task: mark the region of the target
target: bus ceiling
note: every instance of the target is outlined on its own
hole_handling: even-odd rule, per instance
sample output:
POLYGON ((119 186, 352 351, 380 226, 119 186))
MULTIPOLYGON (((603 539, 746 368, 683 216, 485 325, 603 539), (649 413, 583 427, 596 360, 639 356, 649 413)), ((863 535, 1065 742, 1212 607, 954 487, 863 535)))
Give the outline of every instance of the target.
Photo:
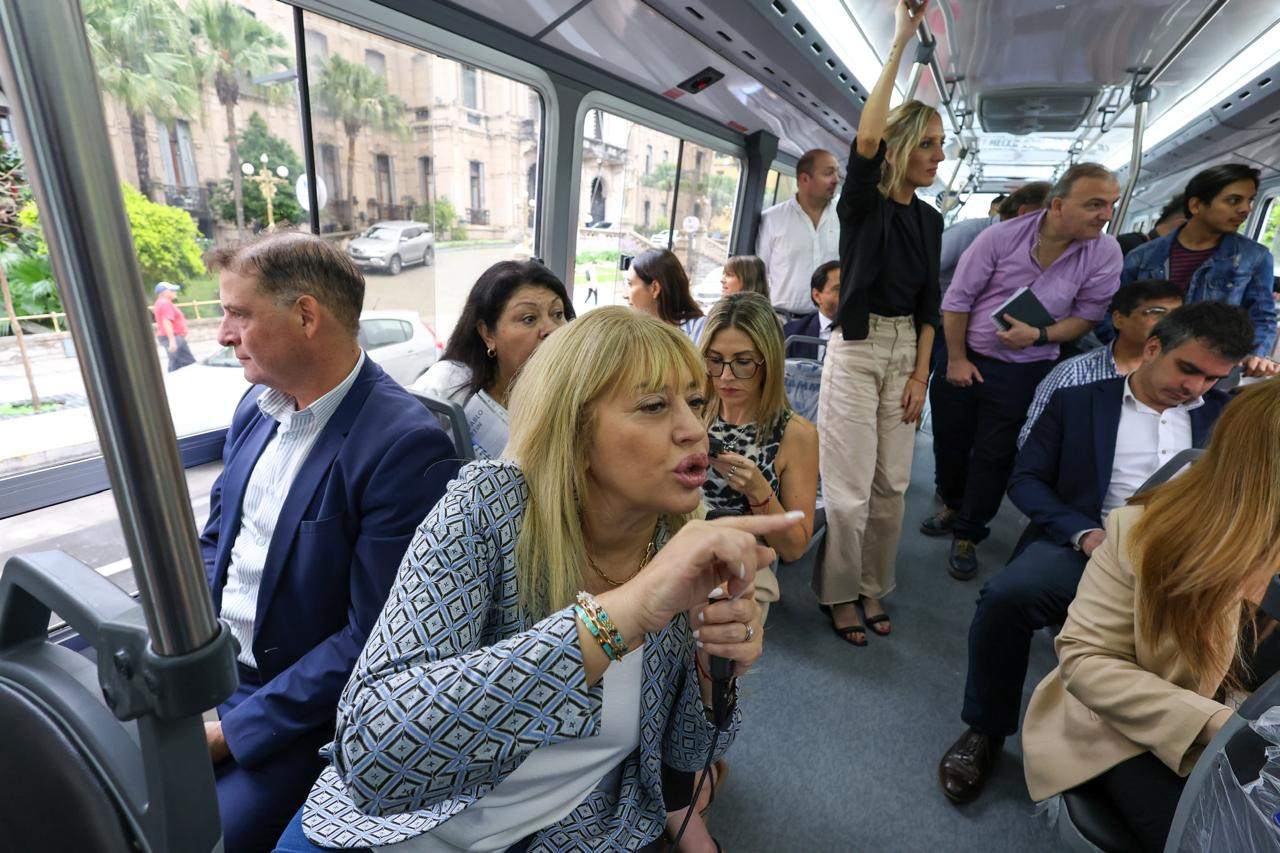
MULTIPOLYGON (((1096 160, 1123 174, 1128 198, 1138 187, 1197 162, 1255 146, 1280 112, 1280 84, 1267 88, 1275 56, 1267 47, 1280 35, 1280 6, 1272 0, 1194 0, 1164 9, 1109 0, 1039 2, 932 0, 911 64, 902 69, 896 100, 912 96, 941 108, 954 141, 947 154, 957 165, 940 175, 938 188, 966 186, 977 192, 1002 191, 1027 180, 1053 179, 1073 162, 1096 160), (1146 112, 1140 160, 1134 157, 1135 122, 1146 112), (1151 97, 1144 109, 1134 95, 1151 97)), ((541 3, 470 0, 465 12, 669 100, 674 117, 691 111, 744 135, 761 129, 779 138, 779 154, 794 158, 809 147, 826 147, 843 156, 892 34, 892 17, 884 0, 564 0, 541 3), (709 67, 725 77, 691 94, 676 85, 709 67)), ((421 4, 403 4, 406 12, 427 17, 421 4)))

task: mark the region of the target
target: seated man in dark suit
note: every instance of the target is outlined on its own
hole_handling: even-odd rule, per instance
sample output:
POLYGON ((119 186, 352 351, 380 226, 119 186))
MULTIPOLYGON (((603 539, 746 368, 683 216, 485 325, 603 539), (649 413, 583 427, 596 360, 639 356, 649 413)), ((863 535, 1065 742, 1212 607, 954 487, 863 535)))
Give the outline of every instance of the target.
MULTIPOLYGON (((811 279, 811 299, 818 308, 818 312, 790 321, 784 325, 784 339, 793 335, 801 335, 826 340, 830 338, 832 324, 838 310, 840 293, 840 261, 829 261, 818 267, 811 279)), ((797 341, 787 348, 786 357, 818 359, 825 355, 825 347, 797 341)))
POLYGON ((356 340, 365 280, 351 261, 328 242, 302 233, 281 233, 245 246, 214 251, 209 266, 219 273, 223 317, 218 341, 233 348, 253 386, 237 407, 224 445, 224 469, 211 491, 210 516, 200 539, 214 605, 239 644, 240 687, 218 710, 220 721, 206 725, 228 853, 269 851, 324 766, 316 751, 332 738, 337 701, 381 609, 411 536, 457 471, 453 447, 431 414, 363 353, 356 340))
POLYGON ((945 796, 957 803, 969 802, 979 794, 1006 737, 1016 733, 1031 639, 1035 630, 1063 622, 1089 557, 1103 539, 1103 520, 1110 511, 1124 504, 1161 466, 1183 449, 1202 446, 1228 397, 1212 387, 1253 350, 1253 327, 1242 308, 1206 301, 1174 310, 1156 325, 1144 349, 1142 362, 1130 375, 1056 390, 1018 455, 1009 488, 1010 499, 1030 518, 1032 527, 1021 541, 1029 543, 982 589, 969 633, 969 662, 962 718, 969 728, 943 757, 938 776, 945 796))

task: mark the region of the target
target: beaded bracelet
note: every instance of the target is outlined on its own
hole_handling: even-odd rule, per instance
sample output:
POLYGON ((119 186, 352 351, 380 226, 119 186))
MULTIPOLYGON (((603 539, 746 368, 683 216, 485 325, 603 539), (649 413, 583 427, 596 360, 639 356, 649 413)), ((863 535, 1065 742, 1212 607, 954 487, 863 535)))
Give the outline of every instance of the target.
POLYGON ((606 655, 612 661, 618 661, 630 651, 629 647, 608 614, 589 593, 584 591, 578 593, 574 611, 578 619, 580 619, 599 644, 606 655))

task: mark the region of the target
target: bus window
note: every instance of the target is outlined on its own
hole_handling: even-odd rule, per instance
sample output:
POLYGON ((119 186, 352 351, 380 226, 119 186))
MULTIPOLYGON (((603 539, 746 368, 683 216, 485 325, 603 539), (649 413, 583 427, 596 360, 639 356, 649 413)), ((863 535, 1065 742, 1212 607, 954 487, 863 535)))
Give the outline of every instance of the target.
POLYGON ((583 131, 583 158, 572 296, 579 314, 600 305, 621 304, 619 254, 635 255, 651 248, 671 248, 675 186, 681 139, 599 109, 590 109, 586 114, 583 131))
POLYGON ((735 213, 741 167, 740 161, 735 157, 686 141, 682 149, 680 179, 675 218, 676 244, 673 248, 684 265, 692 285, 695 298, 705 306, 719 298, 721 270, 728 256, 728 244, 735 213))
POLYGON ((170 299, 186 327, 186 347, 171 354, 169 341, 158 343, 170 411, 178 437, 224 428, 248 385, 236 360, 221 358, 217 335, 221 314, 216 276, 207 272, 201 257, 207 248, 234 245, 270 229, 307 226, 307 214, 294 189, 304 172, 292 6, 273 0, 249 0, 229 7, 240 19, 233 27, 200 4, 158 4, 155 15, 117 16, 111 3, 86 4, 86 25, 94 51, 113 157, 122 185, 147 301, 155 310, 161 281, 180 286, 170 299), (172 57, 192 48, 211 60, 192 73, 175 72, 172 57))
POLYGON ((484 270, 498 261, 534 257, 534 230, 543 107, 538 92, 522 82, 309 13, 305 16, 316 169, 325 196, 320 213, 321 234, 341 244, 366 275, 365 307, 416 311, 443 346, 455 325, 472 285, 484 270))
POLYGON ((1273 196, 1266 201, 1263 213, 1260 218, 1261 228, 1258 235, 1258 241, 1271 250, 1274 256, 1280 249, 1280 196, 1273 196))
POLYGON ((777 186, 780 173, 775 170, 771 169, 767 174, 762 198, 761 209, 765 210, 772 206, 776 203, 777 186))

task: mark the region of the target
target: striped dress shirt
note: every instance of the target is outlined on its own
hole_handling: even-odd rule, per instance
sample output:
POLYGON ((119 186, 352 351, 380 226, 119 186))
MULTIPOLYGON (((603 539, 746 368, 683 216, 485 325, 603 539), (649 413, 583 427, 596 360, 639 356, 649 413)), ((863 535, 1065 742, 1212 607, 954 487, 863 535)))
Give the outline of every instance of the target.
POLYGON ((296 410, 296 398, 274 389, 267 389, 256 402, 264 415, 277 421, 279 425, 257 461, 246 485, 242 506, 240 527, 233 544, 223 596, 221 616, 228 624, 240 647, 238 660, 249 667, 258 668, 252 649, 258 597, 269 547, 279 515, 297 474, 320 434, 349 391, 366 359, 362 350, 354 368, 344 380, 303 410, 296 410))
POLYGON ((1024 445, 1036 421, 1047 405, 1054 392, 1061 388, 1073 387, 1120 376, 1112 351, 1113 343, 1062 361, 1038 384, 1025 421, 1017 440, 1019 449, 1024 445))

